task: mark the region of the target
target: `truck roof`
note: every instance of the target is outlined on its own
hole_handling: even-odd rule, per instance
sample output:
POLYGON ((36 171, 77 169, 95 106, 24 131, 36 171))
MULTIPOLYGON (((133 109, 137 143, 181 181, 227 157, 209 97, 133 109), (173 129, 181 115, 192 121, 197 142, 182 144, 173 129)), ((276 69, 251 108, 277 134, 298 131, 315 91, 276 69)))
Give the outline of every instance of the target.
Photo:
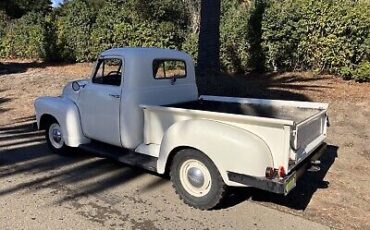
POLYGON ((101 53, 100 57, 109 56, 123 56, 127 58, 179 58, 187 60, 192 60, 192 58, 187 54, 183 52, 173 49, 169 49, 150 47, 126 47, 124 48, 113 48, 105 51, 101 53))
POLYGON ((125 83, 126 87, 139 87, 143 88, 146 87, 153 88, 173 85, 170 79, 162 80, 155 79, 153 75, 153 61, 157 59, 164 60, 183 60, 186 64, 186 77, 177 79, 176 82, 176 87, 172 86, 172 90, 178 86, 186 85, 192 87, 197 94, 195 81, 194 64, 192 57, 184 52, 173 49, 154 48, 134 47, 127 47, 123 48, 115 48, 107 50, 101 53, 100 58, 113 57, 124 58, 124 69, 126 78, 125 83))

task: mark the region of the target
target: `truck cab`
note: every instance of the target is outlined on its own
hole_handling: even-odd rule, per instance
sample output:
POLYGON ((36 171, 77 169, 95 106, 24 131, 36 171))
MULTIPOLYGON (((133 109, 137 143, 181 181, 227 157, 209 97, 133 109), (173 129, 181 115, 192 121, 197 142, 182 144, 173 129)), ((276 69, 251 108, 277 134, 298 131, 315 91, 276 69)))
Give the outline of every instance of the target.
POLYGON ((194 76, 195 76, 191 58, 187 55, 181 52, 163 49, 148 49, 131 49, 127 48, 109 50, 101 54, 97 62, 92 78, 83 84, 83 89, 79 91, 70 92, 77 95, 75 102, 83 119, 81 120, 82 130, 85 136, 90 138, 114 145, 124 147, 130 149, 134 149, 143 142, 143 113, 139 106, 141 104, 159 105, 177 103, 198 99, 198 94, 194 76))

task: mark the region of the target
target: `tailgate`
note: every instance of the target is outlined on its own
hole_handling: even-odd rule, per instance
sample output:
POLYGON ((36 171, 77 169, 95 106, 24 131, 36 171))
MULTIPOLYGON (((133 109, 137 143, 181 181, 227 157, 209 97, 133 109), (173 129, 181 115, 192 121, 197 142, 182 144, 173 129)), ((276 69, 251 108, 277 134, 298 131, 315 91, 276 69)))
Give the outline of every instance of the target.
POLYGON ((296 125, 295 131, 295 135, 293 147, 296 152, 296 164, 302 160, 321 144, 326 136, 327 118, 326 109, 322 109, 316 114, 310 117, 296 125))

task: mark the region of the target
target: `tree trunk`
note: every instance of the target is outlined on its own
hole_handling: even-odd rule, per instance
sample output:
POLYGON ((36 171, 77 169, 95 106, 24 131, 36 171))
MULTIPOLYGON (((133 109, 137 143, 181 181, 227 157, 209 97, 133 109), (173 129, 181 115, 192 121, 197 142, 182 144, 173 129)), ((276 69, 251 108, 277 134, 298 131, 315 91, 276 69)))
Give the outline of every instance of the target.
POLYGON ((221 11, 220 6, 221 0, 201 0, 200 29, 199 35, 198 50, 198 58, 197 69, 198 73, 203 74, 207 71, 218 72, 220 69, 220 33, 219 29, 220 23, 220 17, 221 11))
POLYGON ((191 33, 193 34, 197 34, 199 33, 200 21, 200 12, 201 0, 184 0, 190 15, 190 23, 191 33))

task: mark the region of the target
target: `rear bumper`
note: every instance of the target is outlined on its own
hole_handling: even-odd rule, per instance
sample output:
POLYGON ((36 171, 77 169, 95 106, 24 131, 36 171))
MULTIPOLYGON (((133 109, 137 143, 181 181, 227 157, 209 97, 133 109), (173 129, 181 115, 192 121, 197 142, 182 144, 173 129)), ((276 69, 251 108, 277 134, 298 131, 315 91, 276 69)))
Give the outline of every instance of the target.
POLYGON ((275 193, 287 195, 296 185, 296 181, 300 178, 307 169, 307 168, 311 166, 311 162, 319 159, 326 151, 326 147, 328 146, 324 143, 316 149, 313 153, 298 165, 286 176, 282 179, 268 179, 264 177, 262 178, 245 175, 232 172, 228 172, 228 176, 229 180, 235 182, 249 186, 272 192, 275 193))

